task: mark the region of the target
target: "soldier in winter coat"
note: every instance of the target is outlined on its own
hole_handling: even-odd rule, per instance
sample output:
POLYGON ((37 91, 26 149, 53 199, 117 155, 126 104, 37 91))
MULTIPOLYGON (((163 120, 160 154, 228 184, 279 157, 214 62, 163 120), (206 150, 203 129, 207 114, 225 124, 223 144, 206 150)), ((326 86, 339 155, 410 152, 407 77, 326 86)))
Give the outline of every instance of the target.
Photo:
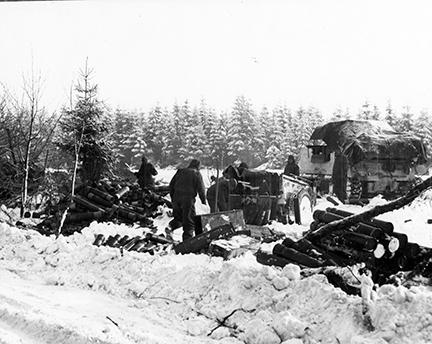
POLYGON ((207 198, 210 208, 210 212, 214 213, 217 211, 226 211, 229 210, 229 193, 234 189, 237 184, 236 179, 230 179, 227 173, 223 173, 223 177, 218 179, 218 182, 215 178, 215 182, 208 188, 207 193, 207 198), (216 209, 216 189, 219 188, 218 193, 217 210, 216 209))
POLYGON ((181 169, 178 170, 172 179, 169 186, 173 207, 173 215, 174 219, 170 222, 170 226, 173 230, 183 225, 183 241, 193 237, 195 230, 195 199, 197 194, 198 194, 203 204, 206 204, 205 190, 202 176, 199 170, 200 163, 199 160, 193 159, 187 168, 181 169))
POLYGON ((143 154, 142 159, 142 163, 140 168, 138 172, 134 173, 138 179, 138 183, 142 189, 148 188, 152 188, 153 187, 155 182, 154 180, 154 176, 158 174, 158 173, 153 165, 147 161, 147 159, 143 154))
POLYGON ((345 155, 339 152, 336 152, 335 157, 332 174, 333 189, 333 193, 343 202, 345 202, 347 195, 346 188, 347 190, 347 175, 349 167, 348 160, 345 155))
POLYGON ((292 174, 298 176, 300 175, 299 167, 296 163, 293 155, 289 155, 287 164, 286 164, 283 175, 284 174, 287 175, 292 174))

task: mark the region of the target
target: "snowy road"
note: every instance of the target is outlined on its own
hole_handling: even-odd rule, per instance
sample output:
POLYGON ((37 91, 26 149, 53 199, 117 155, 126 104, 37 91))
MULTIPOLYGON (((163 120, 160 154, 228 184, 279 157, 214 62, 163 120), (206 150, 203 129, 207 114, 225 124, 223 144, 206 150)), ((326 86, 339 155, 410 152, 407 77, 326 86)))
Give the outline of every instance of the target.
POLYGON ((58 286, 43 285, 35 281, 26 281, 10 272, 2 271, 0 283, 0 343, 12 344, 19 343, 39 344, 46 343, 63 343, 67 344, 94 343, 203 343, 208 342, 202 338, 197 339, 182 333, 172 322, 176 320, 174 314, 168 315, 159 306, 167 301, 161 300, 154 300, 153 305, 136 301, 126 302, 122 299, 92 291, 74 289, 58 286))

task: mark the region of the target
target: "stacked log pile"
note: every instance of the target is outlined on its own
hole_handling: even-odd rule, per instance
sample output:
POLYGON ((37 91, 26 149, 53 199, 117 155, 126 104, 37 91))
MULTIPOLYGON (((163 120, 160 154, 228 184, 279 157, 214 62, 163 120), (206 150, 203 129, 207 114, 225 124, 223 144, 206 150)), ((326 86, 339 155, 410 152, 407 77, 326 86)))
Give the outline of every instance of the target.
MULTIPOLYGON (((102 221, 116 221, 130 224, 135 223, 139 223, 142 227, 154 228, 152 219, 160 214, 158 211, 159 206, 165 204, 170 206, 170 202, 163 197, 167 192, 166 188, 157 188, 158 193, 151 190, 141 190, 138 185, 130 183, 111 183, 103 181, 96 185, 90 186, 81 186, 77 188, 74 196, 62 200, 59 204, 69 204, 63 223, 62 233, 67 234, 78 230, 87 224, 95 220, 102 221)), ((44 234, 52 234, 57 232, 60 226, 66 207, 57 206, 53 215, 52 209, 47 209, 42 213, 35 214, 38 217, 46 217, 38 226, 39 230, 44 234)))
POLYGON ((432 187, 432 176, 416 185, 405 195, 386 204, 373 207, 360 214, 354 214, 334 208, 328 208, 324 211, 318 210, 314 212, 314 221, 310 224, 310 229, 303 238, 296 242, 288 239, 274 246, 272 254, 259 251, 256 256, 260 263, 268 265, 284 266, 290 263, 309 268, 320 268, 333 265, 342 267, 362 263, 372 271, 374 280, 379 283, 384 282, 393 274, 403 271, 411 271, 408 275, 414 275, 432 278, 432 249, 421 247, 417 244, 409 242, 405 234, 396 232, 392 223, 374 219, 378 215, 401 208, 409 204, 425 190, 432 187))
MULTIPOLYGON (((286 238, 282 243, 274 245, 272 254, 259 251, 256 258, 262 264, 278 266, 282 267, 290 263, 298 265, 304 268, 316 268, 332 266, 351 266, 358 263, 362 263, 372 271, 374 279, 377 283, 386 281, 390 276, 400 271, 416 271, 416 274, 430 277, 432 250, 408 241, 407 235, 395 231, 392 223, 372 218, 343 228, 339 228, 323 236, 314 237, 310 240, 305 237, 297 241, 286 238)), ((316 231, 320 228, 335 221, 339 221, 354 214, 334 208, 327 208, 325 211, 317 209, 314 213, 314 221, 310 224, 311 231, 316 231)))
MULTIPOLYGON (((375 219, 361 222, 345 228, 336 230, 323 237, 318 238, 314 240, 316 245, 341 257, 342 262, 346 265, 360 262, 364 262, 369 269, 378 272, 386 272, 393 273, 399 271, 404 271, 412 269, 416 263, 420 252, 420 248, 417 244, 408 242, 408 236, 402 233, 395 232, 393 224, 375 219)), ((321 227, 331 222, 341 220, 354 214, 346 212, 333 208, 327 208, 326 211, 315 211, 314 216, 314 221, 311 226, 313 229, 321 227)))

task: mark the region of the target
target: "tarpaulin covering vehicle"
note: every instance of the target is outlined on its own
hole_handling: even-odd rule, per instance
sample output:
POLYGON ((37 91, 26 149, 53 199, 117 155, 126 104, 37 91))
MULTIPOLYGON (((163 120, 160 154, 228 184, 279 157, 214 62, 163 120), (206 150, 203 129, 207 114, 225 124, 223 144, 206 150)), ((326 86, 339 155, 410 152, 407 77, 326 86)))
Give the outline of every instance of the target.
MULTIPOLYGON (((387 122, 359 120, 346 120, 342 121, 332 122, 316 128, 312 134, 306 149, 302 150, 299 163, 302 174, 309 176, 320 184, 321 180, 328 180, 330 176, 335 178, 336 165, 341 158, 345 159, 347 163, 347 171, 342 173, 342 177, 348 178, 357 175, 362 183, 363 197, 372 197, 378 194, 383 194, 390 197, 404 193, 412 184, 415 180, 416 169, 427 161, 425 147, 420 138, 410 134, 396 132, 387 122)), ((324 181, 322 188, 327 191, 327 186, 324 181)))

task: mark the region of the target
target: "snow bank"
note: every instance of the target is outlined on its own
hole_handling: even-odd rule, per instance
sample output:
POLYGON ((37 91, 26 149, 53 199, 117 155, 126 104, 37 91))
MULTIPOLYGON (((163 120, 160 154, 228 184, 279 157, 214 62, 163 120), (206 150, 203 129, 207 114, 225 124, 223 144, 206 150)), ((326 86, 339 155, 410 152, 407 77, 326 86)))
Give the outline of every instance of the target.
MULTIPOLYGON (((375 331, 369 332, 362 324, 362 306, 360 297, 349 296, 328 283, 323 274, 301 279, 299 267, 290 264, 283 269, 259 265, 251 253, 228 261, 205 255, 175 255, 171 252, 162 252, 155 256, 133 252, 121 253, 119 249, 92 246, 95 234, 136 236, 144 234, 144 228, 108 223, 93 223, 81 232, 68 237, 45 237, 34 231, 24 231, 0 222, 0 343, 38 342, 51 343, 90 343, 246 343, 429 343, 432 336, 432 316, 429 311, 432 295, 427 287, 404 288, 385 285, 378 288, 370 314, 375 331), (121 321, 121 326, 116 326, 105 318, 108 314, 121 321), (224 326, 216 327, 225 318, 224 326)), ((410 240, 428 246, 432 246, 432 225, 426 223, 432 215, 432 191, 428 191, 410 206, 378 217, 394 223, 396 231, 406 233, 410 240)), ((293 239, 299 239, 308 226, 272 224, 272 228, 293 239)), ((365 207, 342 205, 343 209, 357 213, 385 201, 377 196, 365 207)), ((163 209, 164 214, 154 221, 162 233, 169 220, 167 209, 163 209)), ((323 209, 333 205, 322 198, 316 208, 323 209)), ((207 212, 206 208, 197 201, 197 211, 207 212)), ((270 252, 274 245, 270 244, 261 246, 270 252)), ((181 236, 181 230, 174 233, 181 236)))
MULTIPOLYGON (((94 224, 70 237, 45 237, 34 231, 23 231, 0 223, 0 271, 7 271, 24 280, 51 288, 69 288, 69 295, 79 294, 80 290, 94 291, 98 295, 109 295, 121 300, 130 307, 140 309, 139 313, 143 320, 155 322, 168 333, 177 334, 186 342, 198 339, 203 342, 215 340, 224 343, 294 343, 298 342, 349 343, 427 343, 432 337, 432 317, 429 312, 432 295, 426 288, 413 288, 409 290, 403 287, 384 286, 379 289, 371 317, 377 331, 369 332, 361 326, 361 301, 359 297, 348 296, 328 283, 324 276, 318 275, 301 279, 298 267, 289 265, 283 269, 259 265, 251 254, 228 261, 204 255, 176 255, 169 253, 159 256, 124 251, 123 256, 118 249, 106 247, 96 247, 91 244, 95 233, 139 235, 142 229, 112 224, 94 224), (224 325, 208 335, 217 325, 217 319, 222 319, 231 314, 224 325), (149 318, 151 313, 157 313, 158 319, 149 318)), ((49 324, 42 319, 29 319, 25 312, 13 315, 0 306, 0 320, 17 327, 17 320, 32 322, 34 327, 40 320, 40 328, 48 331, 49 324)), ((109 342, 117 342, 102 331, 96 333, 92 331, 91 336, 109 342)), ((137 338, 153 338, 151 333, 145 334, 142 329, 128 327, 128 331, 135 331, 137 338)), ((293 238, 301 228, 293 227, 293 238)), ((77 343, 82 339, 82 333, 77 337, 77 343)), ((418 210, 419 204, 412 207, 418 210)), ((165 342, 161 339, 155 342, 165 342)))

